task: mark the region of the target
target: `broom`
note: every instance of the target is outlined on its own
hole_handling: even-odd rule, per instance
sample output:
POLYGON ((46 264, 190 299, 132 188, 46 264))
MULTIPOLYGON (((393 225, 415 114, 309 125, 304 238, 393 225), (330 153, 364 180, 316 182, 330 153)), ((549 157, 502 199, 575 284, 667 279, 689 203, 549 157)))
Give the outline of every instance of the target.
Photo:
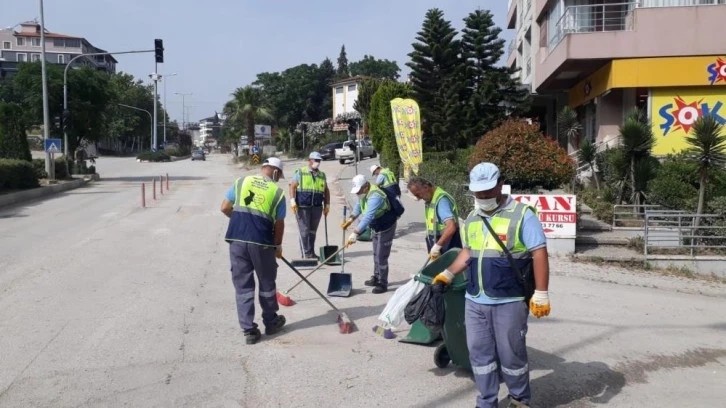
POLYGON ((289 307, 295 304, 294 300, 289 297, 289 293, 296 287, 315 272, 321 268, 326 265, 326 263, 338 255, 344 248, 340 248, 339 250, 334 253, 324 261, 321 263, 300 280, 287 290, 283 292, 276 292, 276 297, 278 303, 284 306, 289 307))
POLYGON ((346 313, 341 311, 334 305, 311 283, 289 262, 286 258, 282 257, 282 261, 298 275, 301 279, 303 281, 321 297, 332 309, 338 313, 337 321, 339 328, 340 334, 347 334, 351 333, 355 330, 355 326, 353 322, 346 313))

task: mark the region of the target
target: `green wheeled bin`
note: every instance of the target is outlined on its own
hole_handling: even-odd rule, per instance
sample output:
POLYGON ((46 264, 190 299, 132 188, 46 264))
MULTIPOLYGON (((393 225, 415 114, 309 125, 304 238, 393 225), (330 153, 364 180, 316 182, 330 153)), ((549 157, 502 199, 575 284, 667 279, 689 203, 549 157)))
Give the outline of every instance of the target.
MULTIPOLYGON (((430 263, 420 271, 415 277, 416 280, 429 286, 435 276, 446 269, 456 258, 461 250, 456 247, 446 252, 436 260, 430 263)), ((412 325, 406 337, 399 340, 401 342, 425 345, 429 345, 441 339, 442 332, 431 332, 424 324, 417 320, 412 325)))
POLYGON ((372 231, 370 227, 368 227, 358 236, 357 240, 360 241, 368 242, 372 241, 372 231))
MULTIPOLYGON (((434 362, 437 367, 444 368, 451 362, 464 369, 471 371, 468 348, 466 338, 465 315, 465 296, 467 285, 466 274, 462 272, 456 275, 455 279, 447 289, 444 295, 445 311, 445 320, 442 332, 443 342, 434 351, 434 362)), ((426 284, 430 284, 435 276, 449 266, 459 253, 461 249, 453 249, 448 251, 428 267, 435 266, 438 271, 425 274, 423 272, 415 279, 426 284), (441 264, 436 264, 441 260, 445 261, 441 264)))

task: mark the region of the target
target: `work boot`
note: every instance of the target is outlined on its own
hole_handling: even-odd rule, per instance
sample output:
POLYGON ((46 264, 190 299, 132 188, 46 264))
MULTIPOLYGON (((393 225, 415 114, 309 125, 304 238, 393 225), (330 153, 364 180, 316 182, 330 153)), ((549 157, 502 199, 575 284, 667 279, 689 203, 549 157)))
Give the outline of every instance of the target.
POLYGON ((308 255, 307 258, 308 259, 317 259, 315 260, 319 259, 319 256, 313 253, 313 254, 308 255))
POLYGON ((373 288, 372 293, 377 294, 379 294, 387 292, 387 286, 385 286, 379 283, 373 288))
POLYGON ((374 287, 378 285, 378 278, 374 275, 372 275, 370 280, 364 282, 364 284, 365 286, 374 287))
POLYGON ((257 328, 252 329, 244 330, 244 335, 246 343, 246 344, 251 345, 256 343, 260 340, 261 336, 261 331, 257 328))
POLYGON ((529 406, 514 399, 513 397, 509 396, 508 399, 508 403, 507 408, 529 408, 529 406))
POLYGON ((280 331, 285 324, 286 322, 286 318, 282 315, 277 315, 277 316, 270 325, 266 325, 265 332, 266 335, 272 335, 280 331))

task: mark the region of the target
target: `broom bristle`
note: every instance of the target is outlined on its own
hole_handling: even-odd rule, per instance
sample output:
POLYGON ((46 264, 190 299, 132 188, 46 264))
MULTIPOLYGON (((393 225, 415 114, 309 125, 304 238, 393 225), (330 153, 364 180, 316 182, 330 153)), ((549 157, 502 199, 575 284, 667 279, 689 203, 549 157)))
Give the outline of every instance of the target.
POLYGON ((280 292, 276 292, 276 298, 278 303, 283 306, 289 307, 295 304, 295 302, 288 296, 284 295, 280 292))
POLYGON ((345 313, 341 313, 338 317, 338 321, 339 329, 341 334, 349 334, 353 332, 355 328, 355 327, 352 321, 345 313))
POLYGON ((373 328, 373 332, 374 332, 378 335, 386 339, 392 339, 396 337, 396 335, 392 332, 391 328, 387 328, 383 326, 375 325, 373 328))

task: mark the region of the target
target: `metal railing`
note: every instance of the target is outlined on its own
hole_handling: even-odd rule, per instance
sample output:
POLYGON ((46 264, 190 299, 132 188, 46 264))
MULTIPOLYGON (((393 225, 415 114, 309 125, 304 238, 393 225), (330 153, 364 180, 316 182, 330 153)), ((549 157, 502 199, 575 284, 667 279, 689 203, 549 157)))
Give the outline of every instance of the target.
POLYGON ((688 212, 645 211, 644 218, 643 252, 645 256, 661 254, 678 255, 688 255, 692 257, 698 255, 726 255, 726 216, 714 214, 696 214, 688 212))
POLYGON ((631 2, 610 3, 570 6, 566 7, 563 14, 556 23, 554 29, 554 33, 549 42, 548 47, 552 51, 562 40, 567 35, 573 33, 585 33, 615 31, 625 31, 632 30, 633 26, 633 10, 638 7, 638 1, 629 1, 631 2))
MULTIPOLYGON (((612 230, 641 230, 645 228, 645 216, 650 213, 665 214, 673 212, 673 210, 668 210, 664 209, 659 205, 646 204, 636 205, 627 205, 613 205, 613 211, 612 230)), ((685 213, 685 211, 675 211, 679 213, 685 213)))

